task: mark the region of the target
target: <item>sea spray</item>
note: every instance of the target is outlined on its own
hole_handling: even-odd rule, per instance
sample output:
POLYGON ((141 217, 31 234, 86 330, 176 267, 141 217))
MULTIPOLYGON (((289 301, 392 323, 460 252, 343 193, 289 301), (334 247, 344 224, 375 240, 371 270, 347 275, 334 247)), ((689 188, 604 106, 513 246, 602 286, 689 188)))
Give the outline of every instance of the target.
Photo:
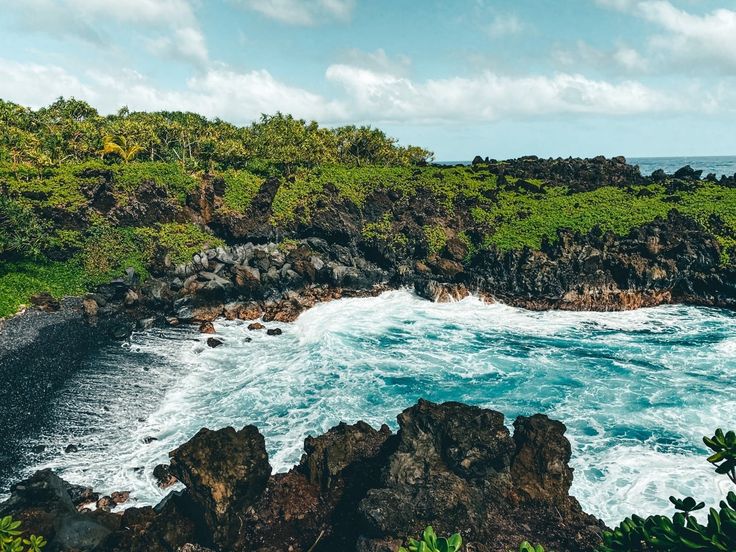
POLYGON ((164 496, 151 475, 154 465, 167 461, 167 452, 189 439, 201 427, 257 425, 265 435, 274 469, 284 471, 300 459, 304 436, 323 432, 338 422, 363 419, 377 427, 386 421, 395 429, 395 415, 421 397, 435 401, 458 400, 504 411, 509 427, 516 415, 543 412, 568 424, 576 477, 572 491, 586 510, 613 524, 626 515, 670 511, 667 496, 693 494, 713 505, 724 492, 706 461, 700 438, 719 426, 736 426, 733 383, 736 378, 735 313, 703 308, 672 306, 617 313, 565 312, 531 312, 469 298, 456 303, 436 304, 422 300, 406 291, 392 291, 375 298, 347 299, 316 306, 292 324, 266 324, 283 328, 282 336, 269 336, 263 331, 248 331, 246 323, 219 321, 215 325, 226 345, 213 349, 192 329, 153 330, 135 335, 128 344, 109 347, 80 371, 54 402, 48 430, 30 441, 48 447, 19 469, 19 476, 49 465, 71 482, 92 485, 97 491, 132 490, 133 505, 153 504, 164 496), (69 442, 81 445, 77 453, 62 453, 69 442))

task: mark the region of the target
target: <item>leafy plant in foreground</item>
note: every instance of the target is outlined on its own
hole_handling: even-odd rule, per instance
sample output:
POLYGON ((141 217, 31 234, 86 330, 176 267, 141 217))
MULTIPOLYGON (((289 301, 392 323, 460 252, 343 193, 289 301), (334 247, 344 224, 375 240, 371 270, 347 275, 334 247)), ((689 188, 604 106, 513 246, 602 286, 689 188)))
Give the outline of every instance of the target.
MULTIPOLYGON (((725 500, 720 502, 720 509, 710 508, 706 525, 701 524, 691 513, 704 508, 705 504, 690 497, 680 499, 670 496, 670 500, 678 511, 671 519, 665 516, 657 515, 644 518, 634 515, 626 519, 616 528, 603 534, 603 545, 598 549, 602 552, 622 552, 656 550, 675 552, 698 550, 702 551, 729 552, 736 550, 736 493, 730 491, 725 500)), ((715 453, 707 459, 716 467, 716 473, 726 475, 736 484, 736 434, 732 431, 725 433, 719 428, 713 437, 704 437, 704 443, 715 453)))
POLYGON ((519 552, 545 552, 543 547, 540 545, 533 545, 527 541, 523 541, 519 548, 519 552))
POLYGON ((457 532, 448 538, 441 537, 437 537, 432 526, 428 526, 424 531, 419 541, 411 538, 408 541, 407 547, 400 547, 397 552, 457 552, 462 546, 462 538, 457 532))
POLYGON ((30 535, 28 538, 22 538, 21 522, 15 520, 10 516, 0 518, 0 552, 41 552, 47 543, 43 536, 30 535))

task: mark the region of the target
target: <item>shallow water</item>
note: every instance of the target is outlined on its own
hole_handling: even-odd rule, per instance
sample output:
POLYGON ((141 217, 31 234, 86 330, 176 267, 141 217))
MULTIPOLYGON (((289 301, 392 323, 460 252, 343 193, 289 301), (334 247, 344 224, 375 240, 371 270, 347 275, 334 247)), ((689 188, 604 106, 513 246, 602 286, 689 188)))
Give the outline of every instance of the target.
POLYGON ((323 432, 338 422, 363 419, 377 427, 385 421, 395 428, 395 415, 421 397, 436 401, 457 400, 498 409, 506 414, 509 426, 516 415, 543 412, 568 424, 575 470, 574 492, 586 510, 613 524, 632 513, 670 512, 667 496, 693 494, 713 505, 724 493, 727 483, 714 476, 705 458, 701 437, 719 426, 736 426, 736 316, 731 312, 700 308, 671 306, 620 313, 531 312, 501 305, 486 305, 472 297, 454 304, 433 304, 404 291, 393 291, 376 298, 348 299, 320 305, 306 312, 294 324, 279 324, 285 333, 277 338, 247 330, 244 322, 215 323, 226 344, 214 350, 203 345, 206 337, 187 329, 156 330, 134 335, 130 344, 111 346, 78 373, 57 398, 47 430, 30 444, 45 444, 47 451, 30 458, 22 474, 50 465, 71 482, 90 484, 98 491, 132 490, 135 505, 156 503, 165 493, 156 487, 151 475, 154 465, 166 461, 168 452, 191 437, 201 427, 257 425, 265 435, 273 467, 283 471, 299 460, 304 436, 323 432), (62 453, 68 443, 81 443, 79 453, 62 453))

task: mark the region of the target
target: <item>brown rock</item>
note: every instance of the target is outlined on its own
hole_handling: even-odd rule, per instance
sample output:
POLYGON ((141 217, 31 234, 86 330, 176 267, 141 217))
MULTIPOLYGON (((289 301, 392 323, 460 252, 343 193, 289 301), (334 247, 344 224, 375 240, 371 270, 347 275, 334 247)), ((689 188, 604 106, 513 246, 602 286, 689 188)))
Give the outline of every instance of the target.
POLYGON ((215 328, 212 322, 208 321, 204 321, 200 324, 199 329, 200 334, 201 333, 208 334, 215 334, 216 332, 215 328))
POLYGON ((248 330, 261 330, 265 328, 264 324, 257 322, 255 322, 248 325, 248 330))
POLYGON ((238 513, 253 505, 265 489, 271 472, 264 439, 255 426, 247 426, 237 432, 231 427, 215 431, 203 428, 189 441, 170 453, 171 460, 170 469, 172 474, 187 487, 187 491, 194 502, 203 508, 206 523, 218 543, 226 543, 233 528, 230 524, 238 513))
POLYGON ((92 318, 96 317, 98 313, 98 304, 96 300, 88 297, 83 300, 82 304, 84 313, 87 317, 92 318))
POLYGON ((111 493, 110 497, 113 503, 117 505, 122 504, 128 501, 130 497, 130 491, 120 491, 111 493))
POLYGON ((170 470, 170 466, 165 464, 160 464, 155 467, 153 471, 153 475, 157 482, 158 487, 164 489, 169 487, 173 485, 178 481, 176 477, 172 474, 170 470))
POLYGON ((214 305, 202 306, 194 308, 192 312, 192 320, 196 322, 211 322, 213 321, 223 314, 224 309, 224 305, 220 304, 216 304, 214 305))

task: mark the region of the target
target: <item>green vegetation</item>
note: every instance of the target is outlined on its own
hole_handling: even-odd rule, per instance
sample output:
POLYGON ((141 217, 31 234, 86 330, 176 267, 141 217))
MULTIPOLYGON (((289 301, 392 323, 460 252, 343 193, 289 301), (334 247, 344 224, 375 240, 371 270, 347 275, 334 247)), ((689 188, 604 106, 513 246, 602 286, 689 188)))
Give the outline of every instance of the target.
POLYGON ((234 212, 243 213, 247 210, 263 183, 265 179, 246 171, 240 171, 229 169, 221 174, 226 186, 223 198, 223 207, 234 212))
POLYGON ((366 241, 373 242, 384 245, 394 250, 397 250, 407 245, 408 239, 406 235, 394 231, 393 224, 390 214, 386 213, 379 221, 365 224, 362 233, 363 237, 366 241))
POLYGON ((444 248, 447 242, 447 236, 445 228, 439 225, 430 225, 422 227, 427 243, 429 256, 430 256, 440 253, 444 248))
POLYGON ((87 289, 88 279, 83 269, 77 260, 62 262, 47 261, 43 262, 24 260, 15 262, 4 262, 0 264, 0 317, 8 316, 16 312, 21 305, 27 305, 32 295, 42 292, 47 292, 57 298, 70 295, 79 295, 87 289))
POLYGON ((695 219, 715 234, 726 251, 736 245, 736 189, 723 187, 718 184, 703 182, 692 192, 681 192, 668 197, 663 187, 654 185, 632 188, 601 187, 593 191, 570 194, 565 187, 546 186, 545 193, 537 194, 515 191, 501 191, 497 203, 472 209, 472 215, 476 221, 486 225, 490 229, 484 245, 493 245, 502 250, 512 250, 527 247, 538 250, 544 240, 555 242, 559 229, 565 228, 577 232, 586 233, 597 226, 604 231, 611 231, 619 235, 625 235, 633 228, 652 221, 657 217, 665 217, 672 208, 695 219))
POLYGON ((519 548, 519 552, 545 552, 543 547, 540 545, 533 545, 526 541, 524 541, 519 548))
POLYGON ((432 526, 427 526, 419 540, 409 539, 406 547, 400 547, 397 552, 458 552, 462 546, 462 538, 457 532, 448 538, 441 537, 437 537, 432 526))
MULTIPOLYGON (((719 552, 728 552, 736 550, 736 494, 732 490, 720 504, 720 509, 711 508, 707 518, 707 524, 703 525, 691 513, 703 508, 705 504, 690 497, 684 499, 670 498, 677 511, 672 518, 660 515, 650 516, 645 519, 635 515, 627 518, 616 528, 603 534, 603 544, 600 548, 600 552, 630 552, 646 550, 656 550, 672 552, 680 552, 696 550, 719 552)), ((712 437, 705 437, 704 442, 714 453, 708 459, 716 468, 716 473, 726 475, 736 484, 736 434, 732 431, 725 433, 719 428, 712 437)))
POLYGON ((40 552, 46 546, 47 542, 42 536, 31 535, 26 538, 22 537, 21 522, 15 520, 10 516, 0 518, 0 552, 40 552))

